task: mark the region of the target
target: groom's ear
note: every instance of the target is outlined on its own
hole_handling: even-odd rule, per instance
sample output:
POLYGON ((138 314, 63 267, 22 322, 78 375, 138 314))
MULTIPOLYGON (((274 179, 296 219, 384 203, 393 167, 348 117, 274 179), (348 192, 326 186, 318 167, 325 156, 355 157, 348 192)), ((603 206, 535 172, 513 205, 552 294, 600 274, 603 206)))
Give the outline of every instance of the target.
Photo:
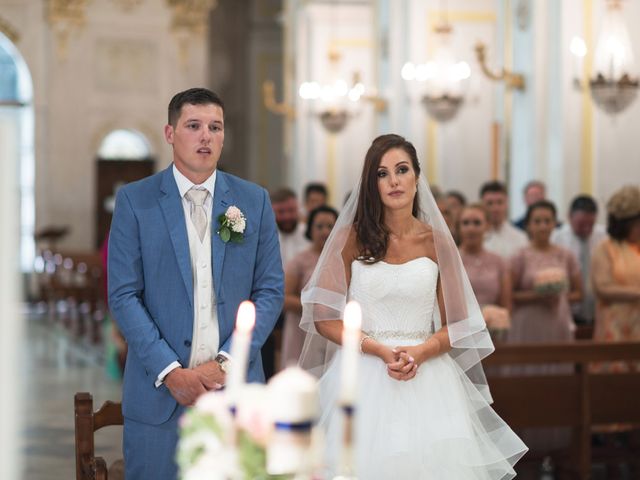
POLYGON ((168 144, 173 144, 173 140, 174 130, 172 125, 168 124, 164 126, 164 133, 165 139, 168 144))

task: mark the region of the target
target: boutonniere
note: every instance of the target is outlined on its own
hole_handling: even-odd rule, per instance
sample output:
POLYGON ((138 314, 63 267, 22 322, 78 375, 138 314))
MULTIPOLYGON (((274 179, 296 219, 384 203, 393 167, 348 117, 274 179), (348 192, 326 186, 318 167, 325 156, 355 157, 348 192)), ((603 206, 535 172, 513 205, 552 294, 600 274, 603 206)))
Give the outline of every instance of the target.
POLYGON ((217 232, 223 242, 226 243, 230 241, 237 243, 242 241, 244 237, 244 233, 246 226, 246 218, 240 209, 235 206, 230 206, 226 211, 226 212, 218 217, 219 227, 218 232, 217 232))

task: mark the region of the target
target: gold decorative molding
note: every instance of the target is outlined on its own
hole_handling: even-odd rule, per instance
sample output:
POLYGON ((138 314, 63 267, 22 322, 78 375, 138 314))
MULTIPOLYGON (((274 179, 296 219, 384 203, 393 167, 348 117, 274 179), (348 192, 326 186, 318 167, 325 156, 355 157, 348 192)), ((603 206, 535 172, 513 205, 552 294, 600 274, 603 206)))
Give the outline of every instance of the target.
POLYGON ((172 16, 170 29, 178 44, 179 56, 181 62, 183 66, 187 65, 189 57, 189 48, 191 40, 195 37, 202 37, 206 31, 209 19, 209 12, 217 7, 217 0, 166 0, 172 12, 172 16))
POLYGON ((67 59, 69 38, 71 34, 74 30, 81 30, 86 23, 86 10, 89 0, 47 0, 47 20, 53 31, 56 37, 57 43, 57 55, 59 59, 63 60, 67 59))
POLYGON ((0 32, 4 34, 11 42, 15 44, 20 40, 20 36, 17 30, 11 25, 9 21, 5 19, 0 16, 0 32))

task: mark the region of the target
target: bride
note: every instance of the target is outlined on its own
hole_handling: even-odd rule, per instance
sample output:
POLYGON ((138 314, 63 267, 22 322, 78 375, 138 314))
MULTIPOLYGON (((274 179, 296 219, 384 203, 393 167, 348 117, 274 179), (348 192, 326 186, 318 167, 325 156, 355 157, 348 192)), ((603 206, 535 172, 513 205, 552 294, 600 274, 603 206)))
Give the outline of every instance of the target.
POLYGON ((320 385, 322 413, 320 424, 325 430, 329 470, 334 470, 342 438, 341 413, 337 403, 340 383, 340 347, 342 331, 342 312, 348 299, 359 301, 363 314, 355 427, 356 473, 361 480, 386 479, 506 479, 516 476, 512 466, 528 449, 490 407, 491 399, 480 361, 493 351, 493 346, 453 240, 423 177, 414 146, 400 136, 390 134, 376 138, 367 152, 359 185, 345 206, 326 244, 312 277, 302 293, 303 313, 301 326, 307 333, 300 365, 321 376, 320 385))

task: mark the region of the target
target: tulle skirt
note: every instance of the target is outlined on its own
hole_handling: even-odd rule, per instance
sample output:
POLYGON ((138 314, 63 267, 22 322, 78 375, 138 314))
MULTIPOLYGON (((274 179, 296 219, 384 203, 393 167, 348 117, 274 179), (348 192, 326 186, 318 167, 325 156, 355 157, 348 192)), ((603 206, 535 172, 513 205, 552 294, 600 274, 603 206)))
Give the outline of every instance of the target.
MULTIPOLYGON (((377 357, 362 355, 359 365, 359 387, 355 418, 355 464, 357 477, 361 480, 448 479, 458 480, 475 479, 509 479, 515 476, 513 466, 527 450, 526 446, 493 410, 449 355, 442 355, 422 364, 415 378, 405 382, 395 380, 388 376, 385 364, 377 357)), ((335 473, 343 438, 342 415, 337 403, 340 386, 340 352, 338 352, 320 382, 320 399, 322 410, 320 425, 324 429, 328 475, 335 473)), ((395 339, 393 345, 409 345, 417 342, 395 339)))

